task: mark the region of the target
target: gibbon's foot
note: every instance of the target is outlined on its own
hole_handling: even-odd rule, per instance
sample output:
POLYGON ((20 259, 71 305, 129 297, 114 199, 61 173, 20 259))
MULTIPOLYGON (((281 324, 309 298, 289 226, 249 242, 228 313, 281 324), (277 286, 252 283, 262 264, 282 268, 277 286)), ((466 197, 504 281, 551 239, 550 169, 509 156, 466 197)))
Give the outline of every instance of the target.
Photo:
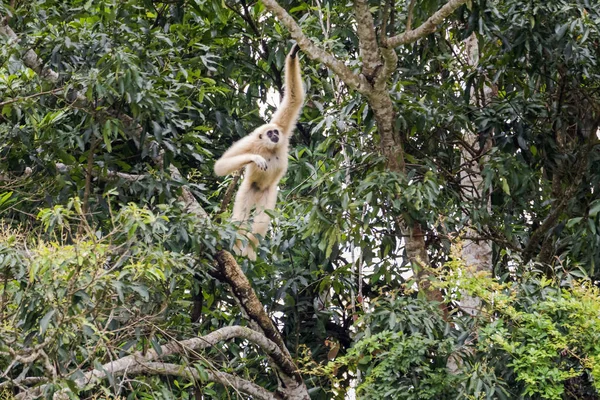
POLYGON ((291 58, 295 58, 296 56, 296 55, 300 49, 300 48, 297 43, 295 43, 290 51, 289 55, 290 55, 291 58))
POLYGON ((264 171, 266 171, 268 167, 268 163, 267 162, 263 157, 259 155, 255 155, 254 159, 253 157, 253 161, 257 166, 258 168, 264 171))

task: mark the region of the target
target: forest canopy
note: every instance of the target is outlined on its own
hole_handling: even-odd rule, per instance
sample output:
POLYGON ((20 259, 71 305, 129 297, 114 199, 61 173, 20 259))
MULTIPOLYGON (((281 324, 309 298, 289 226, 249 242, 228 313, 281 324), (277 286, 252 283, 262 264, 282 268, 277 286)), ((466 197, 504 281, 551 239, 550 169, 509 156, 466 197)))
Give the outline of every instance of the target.
POLYGON ((0 398, 302 399, 599 399, 600 387, 600 4, 593 0, 387 0, 383 1, 205 0, 0 0, 0 398), (244 239, 232 217, 232 198, 244 176, 216 177, 213 164, 232 144, 270 120, 285 90, 284 63, 292 44, 298 44, 306 99, 290 143, 288 171, 281 181, 269 231, 261 238, 256 262, 231 254, 236 239, 244 239))

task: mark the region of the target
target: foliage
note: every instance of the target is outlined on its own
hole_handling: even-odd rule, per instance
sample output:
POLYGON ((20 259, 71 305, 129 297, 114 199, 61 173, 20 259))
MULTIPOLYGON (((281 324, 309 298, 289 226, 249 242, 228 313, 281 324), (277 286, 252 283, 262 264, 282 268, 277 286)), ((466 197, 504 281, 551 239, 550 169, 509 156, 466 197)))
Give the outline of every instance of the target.
MULTIPOLYGON (((365 329, 354 347, 344 356, 329 363, 328 370, 331 379, 346 368, 362 374, 362 382, 356 390, 360 398, 426 399, 435 398, 467 399, 500 398, 507 399, 536 398, 551 399, 578 398, 583 394, 573 389, 574 384, 599 388, 598 364, 600 348, 596 342, 599 334, 600 291, 587 280, 582 280, 571 274, 560 272, 551 279, 538 270, 507 277, 501 282, 483 271, 465 277, 463 263, 455 259, 434 284, 449 290, 448 304, 452 305, 464 296, 477 296, 481 301, 481 313, 475 318, 457 308, 450 319, 445 321, 434 304, 418 299, 407 298, 398 293, 375 298, 370 306, 374 311, 365 315, 359 323, 365 329), (451 373, 447 366, 460 360, 460 373, 451 373)), ((595 396, 592 391, 587 393, 590 399, 595 396)))
MULTIPOLYGON (((462 6, 432 33, 412 44, 396 48, 398 64, 387 84, 395 111, 394 128, 405 154, 406 174, 388 170, 371 100, 347 88, 334 73, 305 55, 300 56, 308 98, 292 141, 289 170, 282 182, 271 231, 262 240, 257 263, 238 260, 294 358, 311 355, 301 369, 313 399, 344 398, 351 390, 363 398, 598 398, 600 371, 597 282, 600 275, 600 152, 598 147, 600 10, 590 1, 480 1, 462 6), (402 224, 422 226, 429 264, 425 269, 445 296, 444 311, 415 287, 402 224), (466 231, 492 248, 491 274, 470 275, 451 253, 466 231), (484 151, 470 150, 481 171, 484 197, 469 198, 471 166, 462 157, 467 132, 477 137, 484 151), (482 300, 482 312, 472 317, 458 306, 466 294, 482 300), (464 39, 474 33, 478 43, 477 65, 466 63, 464 39), (458 362, 458 371, 448 371, 447 363, 458 362)), ((124 355, 246 322, 228 287, 215 277, 212 257, 218 250, 231 248, 236 236, 228 211, 218 212, 231 178, 216 178, 211 170, 215 159, 232 143, 269 118, 283 89, 282 69, 290 35, 259 1, 18 0, 0 3, 0 15, 17 35, 17 41, 0 34, 0 377, 0 389, 18 393, 17 377, 35 378, 26 386, 49 382, 48 393, 67 386, 82 373, 124 355), (60 76, 56 83, 49 82, 24 64, 29 49, 60 76), (187 189, 209 215, 200 221, 180 200, 187 189)), ((361 57, 352 2, 281 0, 281 4, 300 25, 304 34, 355 72, 361 73, 361 57)), ((273 391, 279 384, 266 355, 242 340, 233 340, 191 358, 175 356, 167 360, 205 371, 227 371, 273 391)), ((182 377, 150 376, 113 377, 80 396, 191 397, 197 390, 209 398, 244 396, 215 382, 198 384, 182 377)), ((411 2, 368 2, 378 34, 405 32, 411 2)), ((418 26, 446 2, 439 0, 415 2, 411 26, 418 26)))
POLYGON ((426 398, 447 399, 457 399, 456 385, 459 381, 459 376, 450 373, 446 366, 448 358, 455 350, 455 338, 450 327, 442 318, 435 305, 422 300, 392 295, 392 298, 376 298, 372 305, 374 312, 366 315, 359 324, 366 326, 364 335, 347 354, 334 362, 332 366, 338 369, 341 365, 345 365, 356 371, 360 371, 364 377, 357 389, 357 395, 361 398, 384 399, 422 399, 426 398))

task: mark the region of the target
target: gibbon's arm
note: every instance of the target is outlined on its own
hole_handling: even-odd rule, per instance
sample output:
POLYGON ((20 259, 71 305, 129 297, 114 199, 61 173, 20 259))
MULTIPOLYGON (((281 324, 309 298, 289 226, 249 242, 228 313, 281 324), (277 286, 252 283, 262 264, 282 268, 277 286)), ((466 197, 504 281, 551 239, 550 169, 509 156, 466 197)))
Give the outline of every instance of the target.
POLYGON ((249 163, 254 162, 258 168, 264 171, 267 170, 268 164, 266 160, 262 156, 255 154, 244 154, 227 157, 223 156, 216 162, 214 168, 215 174, 219 176, 223 176, 231 173, 240 169, 249 163))
POLYGON ((231 173, 243 167, 250 162, 254 162, 262 170, 267 170, 267 161, 261 156, 251 152, 254 142, 257 139, 251 134, 236 142, 230 147, 214 165, 214 170, 217 176, 223 176, 231 173))
POLYGON ((291 134, 294 128, 301 108, 304 100, 304 93, 301 76, 299 60, 297 54, 299 50, 299 46, 295 43, 286 58, 285 67, 285 87, 284 98, 273 117, 271 123, 279 125, 285 134, 291 134))

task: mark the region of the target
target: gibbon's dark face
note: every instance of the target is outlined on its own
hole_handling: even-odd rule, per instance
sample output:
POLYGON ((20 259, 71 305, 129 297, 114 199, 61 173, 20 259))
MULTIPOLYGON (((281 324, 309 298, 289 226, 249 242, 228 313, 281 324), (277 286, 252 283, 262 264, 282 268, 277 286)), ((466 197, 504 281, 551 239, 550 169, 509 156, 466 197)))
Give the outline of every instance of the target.
POLYGON ((266 134, 270 140, 274 143, 278 143, 279 139, 279 131, 276 129, 272 129, 274 130, 268 130, 266 133, 266 134))
POLYGON ((280 140, 280 132, 278 129, 274 128, 273 129, 269 129, 258 135, 259 139, 262 140, 266 140, 266 143, 271 146, 274 146, 278 144, 280 140))

